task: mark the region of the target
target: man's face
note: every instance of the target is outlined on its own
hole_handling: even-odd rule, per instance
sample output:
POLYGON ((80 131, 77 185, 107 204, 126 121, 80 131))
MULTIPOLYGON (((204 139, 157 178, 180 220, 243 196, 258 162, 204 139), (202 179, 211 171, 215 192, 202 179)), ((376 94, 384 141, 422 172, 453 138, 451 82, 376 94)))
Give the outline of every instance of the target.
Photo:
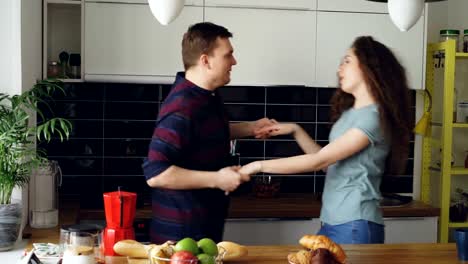
POLYGON ((233 55, 233 48, 228 38, 220 38, 218 37, 215 44, 215 47, 208 57, 209 63, 209 68, 210 76, 213 81, 216 87, 224 86, 230 82, 230 73, 233 65, 237 65, 237 62, 233 55))

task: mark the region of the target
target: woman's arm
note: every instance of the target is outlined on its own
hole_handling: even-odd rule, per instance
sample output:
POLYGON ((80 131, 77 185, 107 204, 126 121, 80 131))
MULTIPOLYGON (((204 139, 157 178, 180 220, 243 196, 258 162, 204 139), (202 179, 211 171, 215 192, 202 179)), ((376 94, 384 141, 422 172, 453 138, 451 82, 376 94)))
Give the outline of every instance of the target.
POLYGON ((256 138, 266 138, 274 136, 291 134, 295 139, 298 144, 304 152, 304 153, 309 154, 317 153, 322 147, 315 142, 309 135, 300 125, 293 123, 278 123, 259 129, 255 131, 256 138))
POLYGON ((340 137, 319 150, 316 154, 307 154, 285 158, 261 161, 255 161, 244 166, 238 171, 242 174, 252 175, 261 172, 267 173, 292 174, 315 171, 323 169, 336 162, 347 158, 359 152, 368 146, 370 142, 366 134, 358 129, 354 128, 349 130, 340 137))

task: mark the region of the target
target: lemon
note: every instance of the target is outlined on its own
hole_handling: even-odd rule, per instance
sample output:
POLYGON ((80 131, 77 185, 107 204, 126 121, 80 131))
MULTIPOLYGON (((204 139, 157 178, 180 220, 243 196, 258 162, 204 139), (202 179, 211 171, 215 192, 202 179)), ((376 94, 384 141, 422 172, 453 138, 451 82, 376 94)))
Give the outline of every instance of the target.
POLYGON ((188 237, 181 240, 175 245, 174 249, 176 252, 181 251, 187 251, 191 252, 194 256, 198 255, 199 251, 198 246, 196 241, 191 238, 188 238, 188 237))

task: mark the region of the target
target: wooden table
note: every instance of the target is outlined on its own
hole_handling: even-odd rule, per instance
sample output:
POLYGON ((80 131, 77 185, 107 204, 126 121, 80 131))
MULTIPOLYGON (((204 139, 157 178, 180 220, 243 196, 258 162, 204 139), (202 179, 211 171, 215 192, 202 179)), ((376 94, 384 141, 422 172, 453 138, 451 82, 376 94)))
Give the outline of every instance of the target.
MULTIPOLYGON (((468 263, 468 262, 461 262, 457 260, 456 246, 452 243, 447 244, 384 244, 362 245, 342 245, 348 257, 348 263, 355 264, 412 264, 421 263, 438 264, 461 263, 468 263)), ((287 263, 287 255, 292 252, 296 252, 302 248, 298 245, 290 246, 284 246, 272 245, 270 246, 248 246, 249 255, 237 261, 224 262, 227 264, 283 264, 287 263)), ((33 232, 33 236, 27 248, 30 250, 33 242, 47 242, 58 243, 58 230, 54 229, 47 229, 40 232, 33 232)))
MULTIPOLYGON (((462 262, 457 260, 456 246, 453 244, 395 244, 373 245, 342 245, 348 257, 348 263, 355 264, 410 264, 423 263, 438 264, 461 263, 468 263, 468 262, 462 262)), ((287 255, 291 252, 295 252, 300 249, 300 246, 248 246, 249 255, 240 260, 227 262, 229 264, 283 264, 287 263, 287 255)))

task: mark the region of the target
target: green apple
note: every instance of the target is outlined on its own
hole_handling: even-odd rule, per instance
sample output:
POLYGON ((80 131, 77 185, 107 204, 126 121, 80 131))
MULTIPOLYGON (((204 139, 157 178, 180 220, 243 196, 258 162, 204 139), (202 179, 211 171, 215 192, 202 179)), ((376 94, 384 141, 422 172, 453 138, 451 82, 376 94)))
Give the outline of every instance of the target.
POLYGON ((197 254, 198 261, 199 259, 200 264, 216 264, 215 259, 215 257, 213 256, 211 256, 205 253, 203 253, 198 255, 197 254))
POLYGON ((174 248, 174 249, 176 252, 181 251, 187 251, 191 252, 194 256, 198 255, 199 251, 197 244, 197 242, 191 238, 189 238, 187 237, 177 242, 174 248))
POLYGON ((198 248, 200 248, 202 252, 211 256, 217 256, 218 254, 218 248, 216 244, 212 239, 208 238, 204 238, 200 240, 199 240, 197 244, 198 244, 198 248))

